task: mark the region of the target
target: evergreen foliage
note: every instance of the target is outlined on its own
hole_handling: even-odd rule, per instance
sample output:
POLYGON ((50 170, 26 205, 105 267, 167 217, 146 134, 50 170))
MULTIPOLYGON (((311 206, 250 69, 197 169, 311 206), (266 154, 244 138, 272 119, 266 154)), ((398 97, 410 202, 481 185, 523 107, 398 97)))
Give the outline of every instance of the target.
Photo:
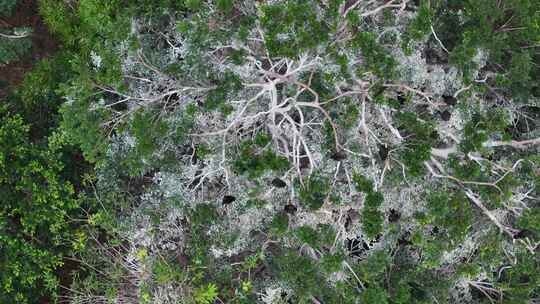
POLYGON ((36 144, 31 141, 29 132, 30 128, 20 115, 11 113, 4 105, 1 110, 0 145, 1 149, 0 160, 0 187, 2 194, 2 205, 0 211, 1 274, 0 279, 2 289, 0 300, 4 302, 30 303, 36 297, 44 296, 58 292, 58 280, 54 272, 63 264, 62 255, 69 252, 69 243, 65 242, 73 237, 69 218, 77 213, 79 203, 75 196, 73 186, 62 177, 63 165, 61 159, 62 139, 52 135, 48 145, 36 144))
MULTIPOLYGON (((538 55, 540 3, 532 0, 492 1, 452 0, 430 1, 281 0, 277 1, 195 0, 172 1, 39 0, 39 14, 59 42, 59 52, 35 64, 24 80, 3 99, 0 111, 0 303, 72 302, 95 303, 318 303, 534 303, 539 300, 540 196, 538 55)), ((0 34, 0 66, 13 68, 37 47, 22 30, 2 26, 0 34)), ((16 11, 18 0, 0 0, 0 14, 6 19, 16 11)))

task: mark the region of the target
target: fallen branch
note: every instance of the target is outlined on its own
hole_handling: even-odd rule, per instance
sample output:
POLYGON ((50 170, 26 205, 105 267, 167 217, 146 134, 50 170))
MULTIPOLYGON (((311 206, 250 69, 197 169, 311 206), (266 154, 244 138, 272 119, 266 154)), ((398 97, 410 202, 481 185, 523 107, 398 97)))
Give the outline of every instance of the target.
POLYGON ((466 189, 465 193, 470 200, 479 208, 480 208, 483 213, 502 231, 509 235, 513 239, 515 235, 518 231, 518 230, 508 227, 504 225, 493 215, 491 211, 486 208, 479 198, 474 195, 474 194, 470 189, 466 189))

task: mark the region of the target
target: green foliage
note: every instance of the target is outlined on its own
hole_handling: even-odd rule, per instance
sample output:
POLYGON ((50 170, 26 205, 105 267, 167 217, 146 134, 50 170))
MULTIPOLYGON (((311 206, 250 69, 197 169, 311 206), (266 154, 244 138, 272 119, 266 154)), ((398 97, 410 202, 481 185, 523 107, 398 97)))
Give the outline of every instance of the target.
POLYGON ((353 180, 355 184, 356 190, 360 192, 369 193, 373 191, 373 182, 365 177, 355 172, 353 175, 353 180))
POLYGON ((16 90, 15 95, 17 109, 24 117, 26 121, 32 121, 31 133, 34 138, 43 138, 58 126, 60 118, 57 113, 60 106, 63 100, 58 91, 61 83, 67 80, 73 73, 69 65, 68 53, 58 53, 55 56, 41 60, 30 72, 26 74, 23 81, 16 90))
POLYGON ((289 286, 294 291, 300 302, 308 299, 312 296, 319 294, 321 287, 322 278, 319 275, 315 263, 309 258, 299 255, 295 252, 289 250, 283 254, 274 258, 275 268, 277 272, 277 276, 289 286))
POLYGON ((390 257, 387 252, 383 250, 379 250, 371 253, 368 258, 364 260, 359 264, 355 265, 354 269, 357 274, 362 281, 371 284, 376 284, 383 279, 389 265, 390 261, 390 257))
POLYGON ((8 38, 0 36, 0 67, 7 64, 21 59, 29 54, 32 46, 31 38, 8 38))
POLYGON ((476 67, 471 58, 476 55, 478 49, 486 49, 489 53, 488 63, 497 69, 490 68, 504 80, 496 85, 501 87, 516 100, 525 100, 536 93, 539 67, 533 64, 534 50, 540 36, 540 27, 538 23, 540 3, 536 1, 522 0, 505 2, 502 6, 496 2, 484 1, 453 1, 451 5, 438 5, 436 9, 435 30, 442 41, 450 51, 450 61, 457 65, 463 71, 465 80, 471 81, 471 74, 476 67))
POLYGON ((258 133, 257 133, 253 141, 254 144, 261 148, 263 148, 270 143, 272 139, 270 133, 260 132, 258 133))
POLYGON ((378 209, 381 205, 384 199, 382 194, 379 192, 374 192, 370 191, 372 192, 367 193, 362 211, 362 228, 364 232, 368 238, 374 238, 382 232, 384 219, 382 213, 378 209))
POLYGON ((206 286, 201 287, 195 290, 194 298, 197 304, 209 304, 213 303, 215 299, 217 299, 218 294, 218 290, 216 285, 212 283, 211 283, 206 286))
POLYGON ((320 262, 321 264, 321 270, 322 270, 327 273, 333 273, 341 270, 342 268, 342 264, 345 259, 345 257, 343 253, 339 252, 338 253, 332 254, 327 254, 322 257, 320 262))
POLYGON ((373 190, 373 182, 365 177, 357 173, 353 173, 353 179, 357 191, 364 192, 366 195, 362 212, 362 227, 364 232, 368 238, 374 238, 382 232, 383 224, 384 220, 383 213, 378 210, 384 200, 383 195, 379 192, 373 190))
POLYGON ((160 285, 164 285, 182 279, 182 275, 181 271, 178 266, 170 262, 169 262, 162 258, 161 258, 153 263, 153 275, 156 283, 160 285))
POLYGON ((396 60, 378 43, 374 34, 370 32, 362 31, 358 31, 350 44, 353 49, 358 49, 362 52, 363 58, 365 61, 365 67, 360 68, 357 75, 361 75, 366 70, 384 79, 393 79, 396 75, 396 60))
POLYGON ((498 207, 512 196, 512 189, 520 184, 520 179, 514 174, 510 173, 503 177, 503 178, 491 176, 490 172, 485 170, 486 167, 491 168, 490 164, 480 164, 471 160, 462 160, 456 157, 449 157, 448 166, 452 175, 457 178, 464 181, 480 182, 480 184, 471 184, 469 188, 478 192, 485 203, 487 207, 498 207), (497 183, 497 187, 490 185, 491 181, 501 178, 497 183))
POLYGON ((234 0, 217 0, 217 8, 221 11, 222 11, 226 14, 230 14, 234 6, 234 0))
POLYGON ((444 229, 445 235, 441 238, 443 239, 453 246, 457 245, 464 239, 472 224, 472 211, 470 203, 462 193, 455 191, 450 192, 434 192, 429 194, 427 198, 428 218, 426 219, 429 224, 439 227, 439 229, 444 229))
POLYGON ((540 239, 540 208, 538 207, 534 207, 536 208, 532 208, 525 210, 524 214, 519 217, 517 222, 517 226, 522 229, 525 229, 535 234, 536 238, 540 239))
POLYGON ((194 282, 198 283, 202 282, 205 277, 204 272, 201 271, 211 264, 212 257, 209 254, 210 247, 212 243, 211 236, 208 236, 206 232, 209 226, 219 222, 218 214, 215 206, 209 204, 203 203, 188 211, 189 217, 189 240, 187 241, 186 252, 190 260, 197 273, 192 274, 194 282))
POLYGON ((339 118, 338 122, 343 128, 348 129, 352 128, 358 120, 360 113, 357 105, 353 103, 350 99, 346 99, 342 102, 345 106, 345 108, 342 114, 339 118))
POLYGON ((505 299, 507 299, 509 303, 526 303, 529 299, 533 299, 540 291, 540 262, 537 257, 526 250, 522 249, 516 253, 516 263, 513 267, 506 269, 501 273, 501 277, 498 286, 509 291, 504 294, 505 299))
POLYGON ((411 53, 411 49, 410 45, 412 41, 418 41, 422 39, 429 33, 431 33, 431 18, 432 12, 429 6, 429 1, 421 1, 421 4, 417 12, 416 16, 409 24, 406 30, 403 34, 402 43, 402 47, 407 55, 411 53))
POLYGON ((483 143, 488 140, 493 133, 504 134, 504 131, 508 124, 506 117, 503 111, 495 110, 491 110, 484 113, 476 112, 472 114, 470 120, 465 125, 463 130, 464 140, 461 141, 460 148, 466 153, 473 151, 478 151, 482 152, 484 150, 483 143))
MULTIPOLYGON (((27 37, 33 29, 20 27, 5 27, 10 25, 6 22, 1 22, 4 24, 0 29, 0 67, 22 59, 28 55, 32 46, 31 38, 27 37)), ((17 0, 0 0, 0 17, 10 17, 15 11, 17 4, 17 0)))
POLYGON ((106 120, 109 115, 106 111, 99 109, 89 110, 92 103, 97 101, 92 95, 92 91, 85 82, 81 79, 69 86, 67 84, 61 88, 62 93, 75 99, 71 102, 64 103, 59 111, 62 116, 62 120, 60 124, 60 128, 67 136, 69 141, 81 149, 86 160, 92 163, 94 163, 102 159, 108 141, 100 124, 106 120))
POLYGON ((238 156, 233 163, 233 167, 235 171, 241 174, 246 174, 249 178, 254 179, 260 177, 267 171, 282 171, 288 168, 289 163, 286 157, 276 155, 273 151, 268 148, 260 150, 260 146, 264 144, 270 139, 265 135, 257 135, 254 141, 247 141, 241 144, 238 156))
POLYGON ((401 280, 397 285, 394 290, 394 292, 391 296, 391 303, 400 304, 404 304, 411 303, 411 287, 404 281, 406 280, 401 280))
POLYGON ((39 3, 39 12, 51 32, 58 35, 63 41, 69 45, 71 45, 75 43, 77 39, 77 33, 78 29, 76 23, 75 13, 68 7, 64 1, 56 0, 41 0, 39 3))
POLYGON ((328 179, 325 178, 316 174, 313 174, 303 181, 303 184, 299 184, 298 195, 299 199, 302 204, 306 207, 312 210, 316 210, 321 208, 328 196, 328 192, 330 191, 330 185, 328 179))
POLYGON ((166 123, 155 118, 160 114, 150 111, 138 110, 133 116, 133 118, 129 126, 131 135, 133 136, 136 144, 132 151, 127 156, 125 160, 130 175, 134 176, 139 175, 144 172, 144 162, 147 162, 153 159, 153 153, 158 149, 161 142, 166 136, 169 129, 166 123))
POLYGON ((336 232, 334 228, 329 224, 319 224, 318 226, 317 224, 318 237, 322 246, 325 247, 331 247, 333 244, 336 238, 336 232))
POLYGON ((191 213, 190 220, 191 218, 191 223, 193 227, 203 227, 211 224, 216 219, 218 215, 215 207, 209 204, 198 204, 195 208, 191 213))
POLYGON ((385 290, 381 288, 377 287, 370 287, 365 290, 361 295, 362 303, 374 303, 387 304, 388 302, 388 296, 385 290))
POLYGON ((428 233, 422 237, 421 231, 413 236, 413 242, 419 246, 423 251, 424 263, 427 267, 436 267, 443 252, 452 250, 461 244, 469 231, 473 223, 473 213, 470 204, 465 195, 459 192, 447 192, 440 191, 429 193, 427 197, 427 212, 423 214, 418 214, 417 218, 422 225, 429 225, 431 231, 431 235, 428 233))
POLYGON ((10 16, 13 12, 17 5, 18 0, 0 0, 0 15, 5 16, 10 16))
POLYGON ((318 244, 319 242, 318 235, 316 230, 308 226, 301 226, 295 230, 295 234, 298 239, 303 243, 305 243, 315 248, 318 244))
MULTIPOLYGON (((55 276, 66 254, 77 254, 84 269, 75 275, 74 289, 101 296, 103 301, 115 301, 121 295, 116 284, 124 284, 127 271, 112 258, 102 254, 104 249, 123 253, 125 241, 118 236, 130 229, 132 209, 150 217, 152 230, 156 235, 168 219, 162 213, 173 200, 149 207, 142 193, 158 194, 160 188, 146 185, 152 173, 168 169, 183 176, 185 148, 194 145, 198 164, 190 163, 190 170, 205 166, 217 148, 198 142, 192 131, 200 114, 226 120, 234 109, 228 101, 246 98, 244 80, 237 71, 253 59, 265 69, 282 58, 297 59, 300 54, 315 55, 330 63, 323 71, 307 72, 293 78, 308 84, 318 95, 338 130, 341 146, 357 152, 356 133, 360 114, 356 95, 323 102, 348 91, 350 83, 369 81, 369 93, 376 106, 383 104, 399 109, 417 109, 417 105, 389 100, 395 91, 385 85, 397 76, 396 61, 385 48, 400 36, 385 30, 395 26, 394 9, 385 9, 382 18, 361 17, 355 9, 344 17, 341 10, 352 3, 342 0, 317 1, 283 0, 255 4, 257 12, 247 17, 244 2, 233 0, 202 1, 146 0, 129 1, 81 0, 75 4, 61 0, 40 0, 40 13, 67 51, 40 63, 8 101, 13 112, 2 109, 0 132, 0 303, 29 303, 56 292, 59 279, 55 276), (102 106, 122 97, 98 91, 98 87, 108 87, 130 96, 133 83, 126 75, 154 80, 157 94, 168 84, 207 87, 187 105, 180 101, 177 108, 153 104, 137 110, 120 105, 107 108, 102 106), (80 147, 85 159, 95 164, 98 185, 78 183, 78 163, 70 162, 67 143, 80 147), (232 48, 256 46, 259 26, 270 58, 258 59, 258 49, 232 48), (182 36, 181 57, 171 61, 164 50, 182 36), (163 73, 157 77, 136 60, 137 53, 163 73), (134 145, 113 150, 126 133, 132 136, 134 145), (90 214, 87 220, 78 211, 83 201, 90 214), (224 64, 218 69, 209 63, 218 59, 224 64), (86 188, 90 190, 76 199, 75 192, 86 188), (102 58, 99 66, 91 63, 94 56, 102 58), (171 33, 170 23, 177 22, 177 32, 171 33), (93 244, 91 235, 99 238, 100 244, 93 244), (172 146, 173 153, 158 153, 172 146)), ((504 235, 487 235, 460 265, 439 265, 442 252, 457 249, 471 231, 476 232, 471 204, 459 190, 447 186, 426 196, 426 210, 406 224, 407 232, 394 223, 385 228, 381 208, 384 197, 369 179, 354 172, 352 179, 357 192, 365 199, 361 215, 362 232, 371 240, 386 231, 380 250, 366 249, 360 260, 341 251, 333 223, 311 227, 283 211, 261 221, 268 224, 267 239, 250 238, 248 248, 232 256, 213 257, 211 247, 230 247, 245 231, 229 226, 229 207, 218 207, 205 201, 183 202, 175 206, 185 208, 179 224, 185 246, 165 257, 159 246, 139 249, 136 256, 150 274, 138 285, 140 303, 159 302, 153 288, 167 284, 187 292, 185 301, 199 303, 254 303, 268 281, 293 290, 288 302, 344 304, 371 303, 416 303, 449 302, 448 290, 459 280, 487 276, 496 288, 504 290, 503 301, 518 303, 539 296, 538 259, 524 250, 517 239, 511 245, 504 235), (348 274, 350 264, 356 274, 327 286, 326 277, 341 271, 348 274), (310 258, 304 249, 307 244, 315 250, 318 259, 310 258), (267 240, 264 254, 252 251, 267 240), (302 225, 289 232, 289 221, 302 225), (279 243, 297 247, 279 249, 279 243), (516 259, 508 262, 505 253, 516 259)), ((431 34, 431 24, 450 52, 449 58, 469 79, 477 65, 470 59, 483 48, 490 57, 480 76, 496 74, 486 81, 490 91, 524 100, 538 89, 537 43, 539 6, 533 1, 421 1, 417 14, 402 35, 404 47, 429 37, 429 47, 436 45, 431 34)), ((519 150, 509 159, 505 148, 487 149, 482 145, 490 139, 509 139, 505 131, 509 124, 502 110, 475 110, 465 124, 459 153, 480 152, 486 161, 473 161, 456 155, 442 164, 447 173, 463 181, 493 182, 492 171, 522 158, 531 151, 519 150)), ((276 152, 271 134, 260 130, 248 141, 249 132, 239 132, 240 147, 228 146, 226 151, 235 172, 249 178, 242 183, 250 201, 241 200, 241 208, 264 208, 278 204, 259 177, 284 173, 291 166, 286 158, 276 152)), ((393 122, 405 139, 394 151, 406 168, 407 175, 419 178, 438 138, 431 115, 398 110, 393 122)), ((320 171, 294 184, 296 197, 304 209, 316 216, 325 201, 345 197, 332 189, 343 189, 343 171, 365 163, 352 152, 337 170, 335 183, 320 171)), ((518 168, 492 186, 465 184, 482 198, 488 208, 501 206, 519 186, 529 187, 538 179, 536 167, 518 168)), ((540 237, 538 206, 530 204, 517 218, 509 218, 506 224, 522 229, 521 234, 535 240, 540 237)), ((323 156, 334 147, 332 131, 328 122, 322 123, 323 156)), ((294 96, 294 85, 277 84, 278 99, 294 96)), ((308 89, 295 96, 307 103, 314 99, 308 89)), ((307 122, 321 114, 317 110, 305 109, 307 122)), ((204 192, 223 187, 216 178, 204 192)), ((185 197, 212 197, 196 190, 185 197)), ((0 8, 13 6, 14 0, 0 0, 0 8)), ((319 141, 319 136, 307 136, 308 143, 319 141)), ((0 55, 10 42, 0 43, 0 55)), ((282 60, 275 69, 291 64, 282 60)), ((264 76, 269 81, 278 80, 271 74, 264 76)), ((497 102, 492 107, 507 106, 497 102)))
POLYGON ((219 85, 214 90, 210 91, 202 107, 207 111, 219 110, 226 116, 230 114, 232 110, 230 105, 225 102, 243 87, 239 77, 231 73, 225 73, 223 77, 216 81, 219 81, 219 85))
POLYGON ((192 10, 195 11, 199 9, 200 9, 202 2, 201 0, 185 0, 184 2, 187 7, 192 10))
POLYGON ((279 236, 284 234, 288 229, 289 223, 289 219, 286 213, 277 213, 273 218, 270 225, 271 232, 279 236))
POLYGON ((0 301, 8 303, 26 303, 36 297, 48 295, 56 291, 58 282, 55 276, 55 270, 62 265, 61 258, 69 246, 63 241, 71 239, 69 217, 75 213, 79 203, 74 196, 74 190, 71 184, 61 178, 63 165, 59 159, 61 155, 61 141, 50 141, 49 146, 35 144, 30 141, 29 127, 19 115, 10 113, 3 106, 0 110, 0 192, 2 192, 2 203, 0 207, 0 267, 2 271, 0 275, 0 301))
POLYGON ((404 144, 404 150, 401 155, 402 160, 406 167, 409 174, 413 177, 418 177, 424 174, 425 170, 424 165, 424 161, 428 160, 431 156, 431 147, 437 139, 433 124, 429 121, 421 120, 415 113, 409 112, 401 112, 397 117, 401 128, 406 131, 401 134, 408 137, 404 144))
POLYGON ((304 51, 315 48, 329 39, 329 30, 326 24, 321 20, 317 14, 317 8, 314 2, 309 1, 287 0, 287 1, 264 5, 261 9, 262 11, 261 24, 265 34, 265 43, 268 50, 272 56, 280 56, 294 58, 304 51))
POLYGON ((122 10, 122 2, 117 0, 108 1, 100 0, 83 0, 79 2, 77 14, 79 29, 84 35, 79 34, 79 43, 83 46, 92 49, 96 47, 95 43, 102 44, 103 37, 113 41, 120 41, 126 38, 129 30, 130 21, 129 18, 129 10, 122 10))

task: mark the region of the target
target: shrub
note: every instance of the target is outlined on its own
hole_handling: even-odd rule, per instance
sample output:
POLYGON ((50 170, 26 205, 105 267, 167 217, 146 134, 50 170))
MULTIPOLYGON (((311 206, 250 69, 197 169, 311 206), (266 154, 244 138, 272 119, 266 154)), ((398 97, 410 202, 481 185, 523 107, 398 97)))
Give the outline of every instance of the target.
POLYGON ((288 0, 281 3, 267 4, 262 7, 262 13, 261 24, 265 34, 265 44, 272 56, 280 56, 294 58, 304 51, 312 49, 328 40, 328 36, 329 31, 326 24, 317 16, 317 8, 313 2, 309 1, 288 0))
POLYGON ((303 243, 305 243, 309 245, 314 248, 318 246, 319 241, 317 231, 312 228, 308 226, 302 226, 298 228, 297 228, 295 232, 296 237, 303 243))
POLYGON ((471 75, 476 67, 471 58, 476 55, 478 49, 485 49, 489 52, 488 69, 499 75, 504 80, 496 85, 502 88, 516 100, 525 101, 530 97, 538 94, 534 92, 538 86, 533 84, 538 78, 538 66, 533 65, 534 49, 529 47, 536 44, 540 35, 540 28, 535 22, 538 18, 539 3, 534 1, 520 0, 505 3, 501 6, 495 2, 483 1, 456 1, 449 5, 443 4, 436 6, 434 23, 436 32, 450 51, 450 61, 457 65, 463 71, 464 77, 467 81, 471 81, 471 75))
POLYGON ((274 216, 270 225, 271 232, 279 236, 284 234, 288 229, 289 223, 289 219, 286 213, 279 213, 274 216))
POLYGON ((517 225, 519 228, 524 229, 531 232, 535 234, 536 238, 540 239, 540 208, 536 207, 537 208, 531 208, 526 210, 523 215, 518 218, 517 225))
POLYGON ((402 132, 402 135, 407 136, 407 140, 403 143, 404 147, 401 158, 407 169, 407 172, 413 177, 419 177, 425 173, 424 165, 424 161, 428 160, 431 156, 431 147, 435 142, 436 139, 433 125, 431 122, 422 120, 414 113, 410 112, 402 112, 397 115, 400 126, 405 132, 402 132))
MULTIPOLYGON (((382 46, 377 42, 374 33, 363 31, 358 31, 350 44, 352 48, 361 50, 363 57, 365 60, 365 69, 384 79, 393 79, 396 75, 396 62, 394 58, 386 52, 382 46)), ((366 72, 362 66, 357 72, 359 76, 364 72, 366 72)))
POLYGON ((384 220, 382 212, 378 210, 384 200, 383 196, 380 192, 376 192, 370 191, 366 195, 361 215, 362 217, 362 228, 364 232, 368 238, 374 238, 382 232, 384 220))
POLYGON ((402 48, 406 54, 410 55, 412 51, 410 44, 414 41, 419 41, 423 39, 428 33, 431 33, 431 20, 433 12, 432 12, 427 1, 421 1, 421 4, 419 8, 416 16, 409 24, 406 30, 403 34, 402 41, 402 48))
POLYGON ((330 187, 329 181, 327 179, 316 174, 313 174, 304 180, 304 184, 299 186, 301 187, 298 190, 298 194, 300 202, 309 209, 314 210, 321 208, 325 201, 327 197, 330 187))
POLYGON ((20 60, 29 54, 31 49, 32 45, 30 38, 8 38, 0 36, 0 66, 3 66, 15 61, 20 60))
POLYGON ((362 303, 377 303, 384 304, 388 303, 388 296, 385 290, 379 287, 368 287, 361 295, 362 303))
POLYGON ((257 143, 261 144, 264 140, 260 137, 256 137, 255 142, 249 141, 242 143, 238 157, 233 162, 233 167, 235 171, 241 174, 246 174, 249 178, 254 179, 260 177, 267 171, 284 171, 289 165, 287 158, 277 155, 267 147, 261 151, 257 147, 257 143))
POLYGON ((17 4, 18 0, 0 0, 0 15, 6 16, 10 16, 13 12, 17 4))
POLYGON ((357 173, 353 173, 353 180, 355 184, 356 190, 360 192, 369 193, 373 191, 373 182, 365 177, 357 173))
POLYGON ((321 285, 321 279, 318 273, 315 263, 310 259, 299 255, 295 252, 288 250, 284 254, 274 258, 275 268, 277 272, 277 277, 284 281, 294 292, 299 299, 299 303, 310 298, 310 296, 315 296, 320 293, 321 285))
POLYGON ((80 202, 75 198, 73 186, 61 177, 64 164, 59 160, 61 153, 56 143, 51 141, 50 146, 30 143, 29 128, 20 115, 9 113, 4 107, 0 107, 0 189, 2 189, 2 203, 0 207, 0 269, 1 302, 10 303, 29 303, 37 297, 50 295, 56 293, 58 282, 54 272, 62 265, 62 255, 66 253, 73 238, 69 217, 75 215, 80 202))
POLYGON ((199 288, 195 290, 194 298, 197 304, 208 304, 215 303, 213 302, 217 299, 218 293, 217 286, 211 283, 206 286, 200 287, 199 288))

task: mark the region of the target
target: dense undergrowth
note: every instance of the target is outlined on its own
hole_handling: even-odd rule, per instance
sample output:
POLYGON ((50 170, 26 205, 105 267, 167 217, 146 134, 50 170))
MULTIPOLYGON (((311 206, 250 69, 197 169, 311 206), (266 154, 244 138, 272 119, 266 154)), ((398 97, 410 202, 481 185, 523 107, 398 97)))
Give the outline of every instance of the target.
MULTIPOLYGON (((537 303, 540 299, 540 90, 539 86, 540 2, 534 0, 344 1, 136 0, 39 0, 39 13, 62 46, 55 55, 39 62, 0 104, 0 303, 197 303, 537 303)), ((25 57, 27 32, 1 27, 0 65, 25 57)), ((17 1, 0 0, 0 9, 9 15, 17 1)))

